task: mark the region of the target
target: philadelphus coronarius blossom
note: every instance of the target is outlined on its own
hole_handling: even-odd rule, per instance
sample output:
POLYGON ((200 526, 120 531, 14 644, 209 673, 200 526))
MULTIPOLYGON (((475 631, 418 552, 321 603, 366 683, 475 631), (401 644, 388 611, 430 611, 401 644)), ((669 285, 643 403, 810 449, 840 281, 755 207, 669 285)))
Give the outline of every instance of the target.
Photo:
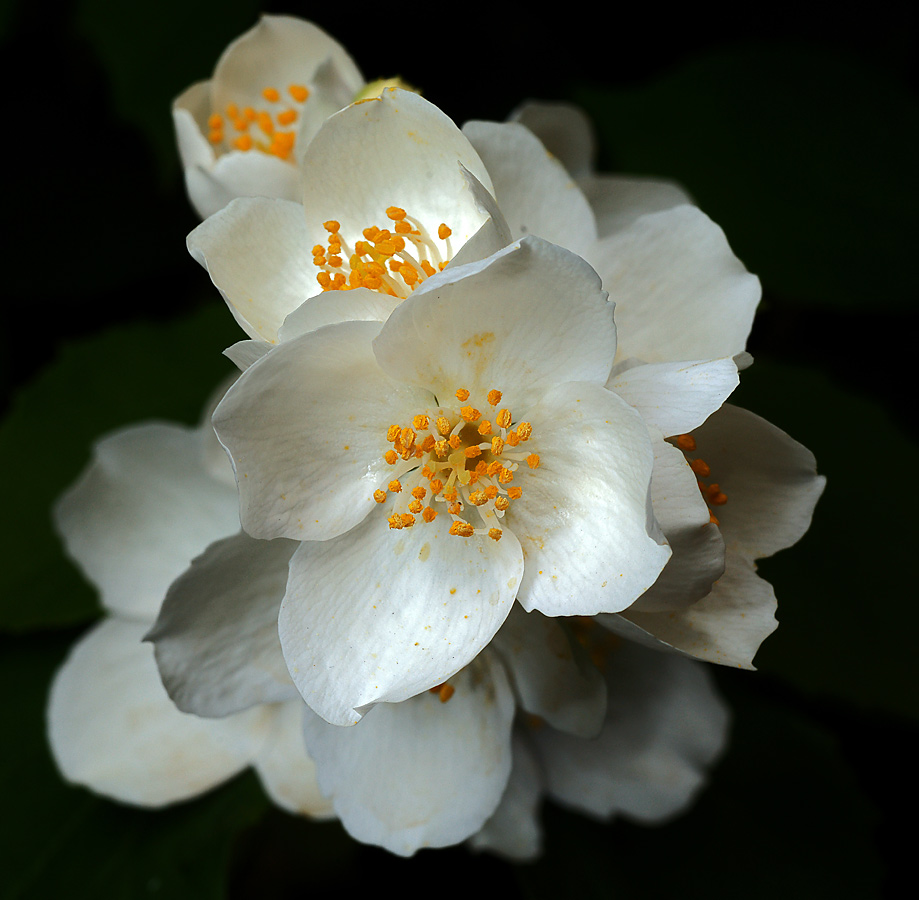
MULTIPOLYGON (((224 718, 210 720, 178 711, 163 688, 151 646, 141 641, 154 622, 169 585, 210 542, 239 531, 236 492, 226 460, 209 426, 196 429, 156 422, 131 427, 104 437, 96 445, 89 466, 55 506, 54 521, 69 553, 99 590, 107 615, 77 642, 54 678, 48 708, 49 739, 56 762, 66 779, 123 802, 144 806, 160 806, 193 797, 253 765, 270 797, 284 809, 317 817, 330 816, 332 807, 317 789, 314 764, 306 754, 300 734, 302 702, 291 685, 282 661, 265 675, 258 696, 266 701, 224 718)), ((247 592, 284 594, 285 561, 262 574, 247 572, 247 592)))
POLYGON ((301 195, 296 160, 325 119, 354 100, 366 83, 351 57, 338 42, 312 23, 288 16, 264 16, 256 26, 229 45, 217 63, 212 79, 193 84, 173 102, 173 119, 189 197, 197 212, 205 218, 236 197, 254 195, 296 199, 301 195))
POLYGON ((237 470, 243 528, 255 537, 299 539, 279 620, 281 641, 292 677, 309 705, 332 724, 353 724, 372 703, 400 701, 448 680, 487 646, 515 602, 550 615, 586 615, 623 610, 653 584, 670 555, 650 508, 649 489, 653 457, 647 426, 633 408, 605 387, 616 348, 612 311, 593 271, 571 252, 529 237, 479 262, 449 268, 417 289, 384 322, 345 321, 283 341, 244 372, 215 411, 214 425, 237 470))

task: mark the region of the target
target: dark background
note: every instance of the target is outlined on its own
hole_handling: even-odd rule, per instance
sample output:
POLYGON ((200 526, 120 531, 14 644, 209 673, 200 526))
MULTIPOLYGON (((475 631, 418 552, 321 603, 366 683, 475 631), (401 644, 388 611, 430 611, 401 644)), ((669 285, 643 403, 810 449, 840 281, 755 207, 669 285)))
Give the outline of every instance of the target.
POLYGON ((0 424, 4 565, 0 606, 0 659, 13 720, 1 752, 0 897, 177 897, 322 896, 394 885, 458 895, 630 897, 888 897, 915 853, 907 822, 916 810, 917 690, 914 643, 919 620, 915 579, 916 421, 912 396, 918 285, 916 211, 919 207, 916 15, 910 3, 836 4, 831 15, 759 4, 725 15, 611 7, 602 22, 574 3, 538 14, 534 7, 263 6, 238 0, 133 4, 88 0, 60 4, 6 3, 0 12, 0 65, 7 102, 3 304, 8 328, 0 370, 5 418, 0 424), (186 254, 183 238, 198 223, 184 196, 168 110, 172 98, 194 80, 208 77, 223 46, 254 23, 260 10, 310 17, 346 45, 367 78, 400 74, 456 120, 503 119, 523 98, 564 99, 584 104, 597 124, 602 169, 678 179, 725 230, 737 254, 763 281, 764 297, 749 345, 757 363, 745 374, 736 400, 785 428, 814 451, 829 484, 806 539, 761 567, 778 591, 780 627, 758 656, 759 673, 716 672, 735 714, 733 743, 694 810, 671 825, 651 830, 620 822, 602 826, 548 804, 544 811, 547 853, 537 865, 518 867, 456 847, 403 860, 352 843, 337 825, 313 825, 269 810, 252 775, 164 814, 125 809, 59 782, 43 744, 43 706, 50 674, 97 611, 93 594, 63 557, 46 518, 49 505, 86 462, 90 440, 107 430, 152 416, 194 422, 204 398, 228 366, 219 351, 239 336, 204 272, 186 254))

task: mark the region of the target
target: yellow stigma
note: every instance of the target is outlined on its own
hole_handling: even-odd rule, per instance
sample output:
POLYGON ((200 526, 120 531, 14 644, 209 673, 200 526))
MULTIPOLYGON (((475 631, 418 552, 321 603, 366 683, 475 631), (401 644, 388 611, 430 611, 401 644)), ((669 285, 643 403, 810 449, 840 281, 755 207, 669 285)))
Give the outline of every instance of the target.
MULTIPOLYGON (((386 443, 392 446, 383 453, 384 461, 397 469, 387 487, 395 508, 388 520, 390 528, 399 530, 413 525, 420 514, 422 523, 431 523, 442 509, 452 518, 448 533, 460 537, 486 536, 498 542, 504 534, 499 522, 523 492, 520 486, 511 484, 523 464, 534 470, 541 464, 538 453, 513 452, 513 444, 532 439, 533 427, 528 421, 515 424, 510 409, 501 409, 496 424, 478 423, 482 413, 471 403, 460 407, 452 405, 424 411, 412 417, 410 427, 392 423, 385 432, 386 443)), ((475 398, 466 387, 454 392, 458 404, 475 398)), ((494 407, 501 400, 501 392, 493 390, 482 397, 494 407)), ((373 495, 375 502, 384 503, 388 492, 377 490, 373 495)), ((401 210, 390 208, 390 215, 401 215, 401 210)), ((326 223, 330 232, 337 223, 326 223)))

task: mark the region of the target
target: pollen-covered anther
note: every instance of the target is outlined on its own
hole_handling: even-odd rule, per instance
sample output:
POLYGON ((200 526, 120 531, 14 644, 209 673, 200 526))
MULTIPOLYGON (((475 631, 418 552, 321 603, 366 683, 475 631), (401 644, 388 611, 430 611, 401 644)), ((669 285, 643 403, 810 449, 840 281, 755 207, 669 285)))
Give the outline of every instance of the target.
POLYGON ((476 422, 481 416, 481 412, 477 409, 471 406, 465 406, 460 408, 460 414, 463 419, 468 422, 476 422))
POLYGON ((438 512, 429 506, 424 508, 422 512, 422 518, 424 522, 429 523, 433 521, 436 517, 438 512))
POLYGON ((484 436, 488 436, 492 431, 492 423, 488 420, 483 420, 481 424, 478 427, 478 433, 484 436))
POLYGON ((464 537, 471 537, 474 533, 474 527, 468 523, 460 521, 454 521, 450 527, 449 534, 464 537))
POLYGON ((502 529, 496 528, 490 528, 488 532, 488 536, 492 539, 496 541, 500 540, 503 534, 502 529))
POLYGON ((389 492, 398 493, 402 491, 402 486, 399 480, 395 479, 389 483, 388 488, 389 492))
POLYGON ((512 422, 511 412, 507 409, 502 409, 498 412, 496 420, 500 427, 505 429, 509 428, 512 422))
POLYGON ((537 468, 540 463, 540 458, 538 454, 532 453, 527 456, 526 461, 529 467, 533 469, 537 468))
POLYGON ((532 425, 528 422, 522 422, 517 425, 516 432, 521 442, 522 441, 527 441, 532 434, 532 425))
POLYGON ((696 475, 702 478, 707 478, 711 473, 710 466, 705 461, 700 458, 696 458, 690 463, 690 467, 696 475))
POLYGON ((401 517, 403 527, 412 527, 415 523, 415 517, 410 513, 403 513, 401 517))
POLYGON ((676 437, 675 442, 678 448, 686 452, 692 452, 696 450, 696 442, 693 436, 689 434, 681 434, 676 437))
POLYGON ((502 398, 502 392, 495 389, 491 389, 488 393, 486 398, 489 404, 493 406, 497 406, 500 402, 502 398))
POLYGON ((455 393, 456 398, 461 402, 464 402, 469 399, 470 393, 467 389, 463 388, 458 388, 455 393))
POLYGON ((386 501, 386 492, 381 489, 377 489, 379 490, 374 491, 373 497, 376 502, 381 504, 386 501))

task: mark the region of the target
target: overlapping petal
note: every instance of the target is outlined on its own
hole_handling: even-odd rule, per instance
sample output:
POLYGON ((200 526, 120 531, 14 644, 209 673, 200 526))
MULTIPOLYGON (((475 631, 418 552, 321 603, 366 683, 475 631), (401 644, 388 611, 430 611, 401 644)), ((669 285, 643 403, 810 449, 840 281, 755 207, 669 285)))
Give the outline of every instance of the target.
POLYGON ((543 241, 527 238, 477 263, 446 269, 440 278, 428 283, 395 310, 373 345, 380 366, 392 377, 425 387, 439 397, 448 398, 461 386, 482 397, 493 388, 502 391, 511 408, 530 409, 551 385, 569 381, 606 382, 617 340, 612 310, 593 270, 574 254, 543 241))
POLYGON ((537 612, 527 613, 515 606, 491 645, 507 665, 521 708, 540 717, 559 730, 586 738, 594 737, 600 730, 606 710, 606 685, 584 649, 558 620, 548 618, 537 612))
POLYGON ((377 507, 360 525, 334 540, 302 543, 291 561, 290 578, 279 620, 281 642, 291 675, 307 703, 324 719, 338 725, 353 725, 371 703, 402 701, 448 679, 468 663, 487 645, 511 609, 524 568, 519 542, 509 533, 498 542, 484 538, 465 540, 448 533, 449 519, 443 514, 432 522, 395 532, 388 529, 384 509, 377 507))
POLYGON ((620 338, 616 361, 637 358, 649 363, 727 358, 743 352, 760 296, 760 284, 733 255, 722 230, 694 206, 680 206, 661 212, 643 215, 627 227, 600 240, 585 257, 595 267, 611 300, 617 304, 616 317, 620 338))
POLYGON ((114 617, 99 623, 72 648, 70 655, 54 679, 48 708, 49 740, 58 766, 67 779, 121 801, 146 806, 161 806, 196 795, 215 786, 246 767, 259 750, 268 733, 271 719, 268 708, 255 709, 221 720, 200 719, 177 711, 158 679, 152 648, 141 642, 146 625, 114 617))
POLYGON ((450 683, 456 688, 448 702, 441 702, 437 694, 424 693, 404 702, 379 704, 355 728, 339 728, 307 714, 304 726, 307 749, 317 764, 320 788, 333 799, 335 811, 349 832, 361 841, 380 845, 399 855, 409 855, 422 847, 439 847, 459 842, 478 830, 494 812, 509 777, 511 766, 511 729, 515 704, 501 664, 486 653, 450 683))
POLYGON ((405 412, 429 403, 430 394, 385 376, 377 364, 370 346, 381 326, 375 322, 349 322, 324 328, 284 343, 246 370, 215 411, 213 423, 234 464, 240 493, 240 519, 245 530, 259 538, 287 537, 296 540, 327 539, 356 526, 374 504, 373 492, 391 471, 383 459, 387 428, 405 412))
POLYGON ((484 161, 492 180, 495 198, 516 240, 531 233, 579 254, 585 253, 597 239, 595 219, 589 203, 562 164, 552 157, 529 129, 520 124, 473 121, 463 125, 463 131, 484 161))
POLYGON ((298 544, 287 540, 258 541, 241 532, 211 545, 169 588, 156 624, 145 638, 154 644, 157 663, 166 689, 180 710, 208 717, 220 717, 258 704, 280 702, 298 697, 281 655, 277 626, 278 612, 286 587, 288 563, 298 544))
POLYGON ((608 721, 595 741, 582 741, 548 728, 537 729, 530 734, 547 777, 548 793, 559 802, 604 818, 621 813, 640 822, 656 822, 672 817, 687 805, 704 782, 707 769, 722 751, 727 737, 728 713, 703 666, 677 656, 662 654, 625 642, 607 656, 606 674, 609 697, 608 721))
POLYGON ((61 497, 54 509, 54 521, 69 553, 99 590, 102 602, 109 610, 143 621, 153 620, 168 586, 207 544, 238 530, 237 500, 232 488, 210 477, 202 432, 177 425, 151 422, 119 431, 100 439, 93 448, 93 459, 78 481, 61 497))
POLYGON ((619 397, 599 385, 584 382, 562 384, 546 392, 538 407, 526 412, 534 433, 532 444, 540 459, 538 467, 518 470, 522 496, 509 511, 506 522, 520 540, 527 561, 518 599, 526 610, 537 609, 547 615, 586 615, 623 610, 653 584, 671 554, 651 512, 649 492, 653 460, 647 429, 640 416, 619 397))

